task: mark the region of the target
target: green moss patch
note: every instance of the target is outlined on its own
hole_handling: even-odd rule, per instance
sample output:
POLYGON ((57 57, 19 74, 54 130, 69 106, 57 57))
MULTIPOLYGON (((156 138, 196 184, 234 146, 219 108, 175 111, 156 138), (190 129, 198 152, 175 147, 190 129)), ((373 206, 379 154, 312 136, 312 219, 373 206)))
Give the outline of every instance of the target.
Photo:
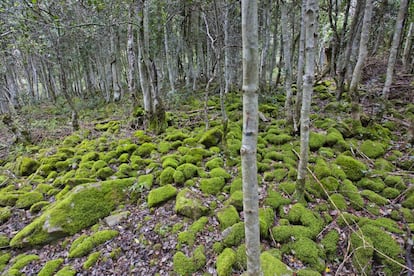
POLYGON ((125 195, 125 191, 136 181, 133 177, 129 179, 124 179, 105 181, 98 183, 91 183, 78 186, 68 193, 62 200, 58 201, 49 208, 41 215, 15 235, 11 241, 10 246, 17 247, 30 246, 44 244, 55 239, 69 235, 72 235, 82 229, 94 224, 101 218, 108 216, 113 209, 121 202, 125 195))
POLYGON ((320 272, 324 271, 325 265, 324 261, 320 257, 321 249, 315 242, 310 239, 305 237, 302 237, 293 243, 291 247, 294 252, 295 256, 306 264, 313 268, 314 268, 320 272))
POLYGON ((118 231, 114 230, 103 230, 98 232, 97 232, 88 237, 84 236, 79 237, 77 240, 75 240, 70 248, 68 257, 72 258, 81 257, 86 255, 90 253, 95 247, 111 239, 112 239, 118 235, 118 231))
POLYGON ((0 224, 2 224, 8 220, 11 216, 11 208, 9 207, 0 207, 0 224))
POLYGON ((178 193, 176 197, 175 211, 182 215, 193 219, 197 219, 204 215, 208 213, 209 208, 202 203, 202 199, 200 195, 199 195, 187 188, 185 188, 178 193))
POLYGON ((20 194, 15 204, 15 207, 20 208, 31 208, 29 207, 36 203, 43 200, 43 195, 39 192, 33 191, 31 192, 20 194))
POLYGON ((98 260, 101 255, 101 252, 94 252, 89 255, 87 259, 83 264, 83 269, 87 270, 93 266, 98 260))
POLYGON ((345 173, 348 179, 352 180, 353 181, 357 181, 361 179, 365 174, 367 170, 367 168, 365 164, 349 156, 343 155, 339 155, 335 162, 337 164, 338 164, 345 173))
POLYGON ((263 276, 285 275, 293 275, 293 271, 279 259, 269 252, 263 252, 260 257, 262 272, 263 270, 263 276))
POLYGON ((222 177, 214 177, 212 178, 204 178, 200 180, 200 188, 203 193, 208 194, 212 194, 214 195, 220 193, 223 188, 225 184, 225 179, 222 177))
POLYGON ((66 266, 64 267, 57 272, 54 276, 74 276, 78 273, 77 272, 72 266, 66 266))
POLYGON ((203 245, 199 246, 195 249, 192 257, 187 257, 183 252, 179 251, 174 255, 173 260, 173 267, 175 272, 179 275, 190 275, 196 272, 203 267, 206 263, 206 257, 204 253, 205 250, 203 245))
POLYGON ((240 222, 233 225, 225 231, 223 233, 223 243, 226 247, 237 246, 241 244, 245 236, 244 222, 240 222))
POLYGON ((364 205, 364 201, 357 187, 349 180, 344 180, 341 186, 340 187, 340 193, 346 197, 347 197, 350 202, 351 206, 357 210, 361 210, 362 209, 364 205))
POLYGON ((167 185, 151 190, 148 195, 148 200, 147 200, 149 208, 150 207, 152 207, 169 200, 177 195, 177 189, 173 186, 171 184, 167 184, 167 185))
POLYGON ((366 140, 361 144, 360 149, 367 157, 372 158, 377 158, 383 156, 385 152, 384 146, 381 143, 369 140, 366 140))
POLYGON ((326 140, 325 135, 313 132, 311 132, 309 136, 309 147, 311 151, 316 151, 324 145, 326 140))
POLYGON ((41 270, 39 271, 38 276, 53 276, 58 269, 62 264, 65 261, 61 258, 56 259, 47 261, 41 270))
POLYGON ((217 127, 209 130, 203 134, 199 141, 199 143, 203 144, 206 148, 207 148, 218 145, 220 142, 222 138, 223 133, 221 129, 218 127, 217 127))
POLYGON ((201 217, 191 225, 188 230, 179 233, 178 236, 178 241, 182 244, 187 244, 191 246, 193 246, 196 238, 197 233, 199 233, 204 228, 208 221, 208 217, 201 217))
POLYGON ((217 274, 220 276, 230 276, 232 273, 232 268, 234 264, 235 264, 237 259, 236 257, 236 253, 233 249, 229 248, 227 248, 223 250, 223 251, 217 258, 216 266, 217 270, 217 274))
POLYGON ((226 207, 225 207, 218 211, 216 215, 217 215, 218 221, 219 219, 221 229, 225 229, 231 226, 240 221, 240 218, 238 212, 234 206, 230 205, 226 207))

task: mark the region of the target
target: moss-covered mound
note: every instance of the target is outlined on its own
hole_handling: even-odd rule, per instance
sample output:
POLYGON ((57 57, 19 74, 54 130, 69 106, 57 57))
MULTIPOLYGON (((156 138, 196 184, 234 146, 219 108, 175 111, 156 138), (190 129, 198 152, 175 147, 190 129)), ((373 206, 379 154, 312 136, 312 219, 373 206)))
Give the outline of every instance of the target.
POLYGON ((125 195, 125 191, 137 180, 134 178, 127 178, 129 179, 111 180, 98 183, 86 184, 78 186, 71 191, 61 200, 56 202, 39 217, 16 234, 9 244, 13 247, 23 247, 44 244, 51 241, 68 235, 72 235, 85 228, 95 223, 100 219, 108 215, 119 203, 125 195))

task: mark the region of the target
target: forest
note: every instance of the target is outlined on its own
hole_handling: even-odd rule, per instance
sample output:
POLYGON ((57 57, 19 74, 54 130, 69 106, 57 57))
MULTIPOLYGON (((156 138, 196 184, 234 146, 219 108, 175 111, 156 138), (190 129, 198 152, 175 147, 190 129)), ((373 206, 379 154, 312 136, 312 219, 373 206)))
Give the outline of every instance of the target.
POLYGON ((100 0, 1 0, 0 8, 0 276, 135 275, 310 276, 325 275, 413 275, 414 185, 414 2, 406 0, 100 0))

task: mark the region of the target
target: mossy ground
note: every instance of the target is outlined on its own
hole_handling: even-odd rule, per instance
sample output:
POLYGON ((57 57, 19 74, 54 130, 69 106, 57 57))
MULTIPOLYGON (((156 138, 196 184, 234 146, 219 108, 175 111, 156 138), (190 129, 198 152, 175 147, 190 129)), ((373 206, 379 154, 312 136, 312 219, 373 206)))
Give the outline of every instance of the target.
MULTIPOLYGON (((173 227, 159 220, 151 230, 159 236, 155 243, 145 240, 143 233, 149 226, 134 225, 136 237, 132 242, 146 248, 150 252, 161 252, 169 238, 177 241, 171 254, 169 272, 183 275, 203 273, 210 269, 219 275, 239 274, 246 269, 243 198, 239 152, 242 132, 240 118, 232 116, 234 121, 229 122, 226 145, 223 145, 223 130, 220 121, 212 120, 210 130, 206 131, 201 122, 185 128, 189 115, 184 113, 182 117, 174 116, 165 134, 158 135, 142 130, 129 133, 123 121, 113 120, 103 124, 94 124, 94 130, 76 132, 66 137, 63 142, 49 148, 28 149, 15 161, 2 162, 1 172, 12 171, 16 178, 0 174, 0 222, 6 224, 13 218, 12 210, 29 211, 38 218, 15 235, 7 234, 2 241, 3 246, 23 247, 23 252, 35 244, 42 244, 68 236, 76 240, 65 246, 71 258, 63 263, 61 259, 38 260, 35 256, 28 254, 29 258, 16 259, 17 249, 7 249, 0 254, 0 273, 16 273, 19 267, 31 266, 31 262, 42 262, 42 275, 73 275, 83 269, 84 274, 111 259, 113 263, 122 255, 121 248, 114 246, 112 253, 101 253, 103 244, 115 245, 115 232, 107 238, 96 238, 101 228, 111 231, 102 219, 116 209, 122 211, 126 202, 138 205, 150 220, 168 207, 173 214, 169 218, 180 221, 173 227), (83 187, 94 187, 91 191, 74 196, 83 187), (72 267, 73 259, 80 259, 81 266, 72 267), (77 234, 86 230, 91 231, 89 237, 77 234), (43 226, 48 227, 51 233, 42 231, 43 226)), ((275 119, 281 110, 267 104, 260 109, 269 117, 269 122, 261 122, 259 128, 258 160, 260 203, 259 217, 262 246, 262 263, 266 276, 276 269, 290 275, 318 275, 328 267, 333 271, 345 260, 348 268, 355 273, 383 273, 394 275, 401 273, 402 268, 379 253, 381 252, 403 264, 404 232, 414 221, 414 193, 408 188, 411 180, 403 173, 393 173, 408 164, 406 152, 402 149, 392 149, 390 129, 400 129, 387 123, 367 125, 349 120, 336 121, 316 114, 312 116, 309 167, 317 179, 308 174, 304 202, 298 203, 294 200, 298 159, 295 152, 299 152, 298 140, 284 120, 275 119), (341 254, 344 245, 349 243, 354 254, 346 259, 341 254)), ((125 218, 116 224, 121 238, 125 224, 130 218, 125 218)), ((147 261, 148 266, 157 266, 161 258, 150 257, 147 261)), ((327 98, 329 91, 321 88, 327 98)))

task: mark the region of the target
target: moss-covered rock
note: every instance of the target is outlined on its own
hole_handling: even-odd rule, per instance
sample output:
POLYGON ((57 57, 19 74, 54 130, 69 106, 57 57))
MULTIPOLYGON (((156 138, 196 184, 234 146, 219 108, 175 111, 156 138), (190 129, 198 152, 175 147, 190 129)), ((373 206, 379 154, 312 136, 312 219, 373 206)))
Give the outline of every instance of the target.
POLYGON ((339 238, 340 237, 338 231, 334 230, 330 230, 322 239, 321 242, 320 242, 324 249, 327 257, 328 257, 328 259, 332 261, 336 258, 338 254, 337 254, 339 238))
POLYGON ((194 273, 203 267, 206 263, 206 257, 204 253, 205 249, 204 250, 204 246, 200 245, 195 249, 192 257, 187 257, 183 252, 179 251, 174 255, 173 259, 173 263, 174 271, 179 275, 190 275, 194 273))
POLYGON ((304 237, 313 238, 314 236, 313 232, 308 227, 300 225, 280 225, 272 228, 272 237, 278 242, 287 242, 291 240, 291 238, 297 239, 301 237, 304 237))
POLYGON ((134 153, 134 154, 139 156, 143 158, 149 157, 152 151, 156 150, 157 148, 157 147, 154 143, 150 143, 146 142, 148 143, 144 143, 138 147, 134 153))
POLYGON ((151 207, 155 206, 169 200, 177 195, 177 189, 173 186, 171 184, 167 184, 167 185, 151 190, 148 195, 148 206, 151 207))
POLYGON ((357 181, 361 179, 365 174, 367 170, 367 168, 365 164, 349 156, 343 155, 339 155, 335 162, 337 164, 338 164, 345 173, 348 179, 352 180, 353 181, 357 181))
POLYGON ((221 168, 213 168, 210 172, 210 177, 221 177, 227 180, 231 178, 231 176, 225 169, 221 168))
POLYGON ((363 190, 362 192, 361 190, 361 195, 366 198, 373 203, 380 206, 386 205, 388 202, 388 200, 380 195, 374 192, 375 191, 367 190, 363 190))
POLYGON ((204 217, 201 217, 190 226, 187 231, 180 232, 178 235, 178 239, 179 243, 183 244, 187 244, 191 246, 193 246, 196 238, 197 233, 198 233, 202 230, 203 230, 208 221, 208 217, 202 216, 204 217))
POLYGON ((218 145, 220 142, 222 138, 223 133, 221 129, 222 128, 216 127, 205 132, 201 137, 199 141, 199 143, 203 144, 206 148, 207 148, 218 145))
POLYGON ((267 196, 265 200, 264 204, 271 207, 275 210, 277 209, 281 206, 289 204, 291 201, 291 200, 282 196, 279 192, 272 190, 268 190, 267 196))
POLYGON ((7 238, 9 237, 3 234, 0 234, 0 248, 3 248, 8 247, 10 240, 11 239, 7 238))
MULTIPOLYGON (((188 163, 185 163, 177 167, 177 171, 182 173, 184 177, 185 180, 187 180, 191 178, 196 176, 198 171, 198 167, 196 165, 188 163)), ((175 180, 175 177, 174 178, 175 180)))
POLYGON ((367 157, 372 158, 377 158, 383 156, 385 152, 385 148, 384 147, 381 143, 370 140, 366 140, 361 144, 360 149, 367 157))
POLYGON ((146 189, 151 189, 152 186, 154 181, 154 175, 150 174, 146 174, 148 175, 142 175, 138 176, 137 185, 146 189))
POLYGON ((98 251, 90 254, 87 259, 83 264, 83 269, 87 270, 93 266, 98 260, 101 255, 101 252, 98 251))
POLYGON ((64 262, 63 258, 60 258, 56 259, 47 261, 41 270, 39 271, 38 276, 53 276, 58 269, 62 264, 64 262))
POLYGON ((227 202, 227 204, 233 205, 238 211, 242 211, 243 209, 243 192, 241 191, 234 191, 230 196, 227 202))
POLYGON ((364 205, 364 201, 357 187, 349 180, 344 180, 341 186, 340 187, 340 193, 349 199, 351 206, 357 210, 361 210, 362 209, 364 205))
POLYGON ((32 254, 21 254, 17 256, 10 261, 11 265, 10 270, 20 270, 30 263, 36 261, 40 260, 40 258, 38 255, 32 254))
POLYGON ((101 218, 108 216, 113 209, 119 204, 125 196, 125 192, 136 180, 134 177, 127 179, 122 179, 106 181, 81 185, 76 187, 67 194, 62 200, 58 201, 47 209, 44 213, 16 234, 11 241, 10 246, 17 247, 31 246, 43 244, 64 236, 72 235, 82 229, 94 224, 101 218))
POLYGON ((275 145, 282 145, 292 140, 292 136, 291 136, 288 134, 284 133, 277 135, 272 133, 268 133, 264 138, 268 143, 275 145))
POLYGON ((74 276, 78 273, 77 272, 72 266, 66 266, 64 267, 57 272, 54 276, 74 276))
POLYGON ((17 174, 20 176, 28 176, 35 172, 38 168, 39 168, 40 164, 38 161, 33 159, 29 157, 23 156, 17 160, 17 174))
POLYGON ((263 270, 263 276, 267 276, 282 275, 284 276, 293 275, 293 271, 286 265, 280 260, 268 252, 263 252, 260 257, 262 272, 263 270))
POLYGON ((15 207, 20 208, 29 208, 34 204, 38 202, 43 200, 43 195, 39 192, 33 191, 31 192, 20 194, 15 204, 15 207))
POLYGON ((230 205, 223 208, 216 213, 217 217, 220 223, 220 226, 223 230, 231 226, 240 221, 240 218, 238 212, 234 206, 230 205))
POLYGON ((269 231, 273 225, 275 216, 274 212, 272 208, 260 208, 259 211, 259 218, 260 232, 260 236, 263 238, 268 238, 269 236, 269 231))
POLYGON ((95 247, 115 237, 119 234, 118 231, 114 230, 104 230, 94 233, 90 236, 82 236, 78 238, 78 239, 74 241, 70 248, 68 256, 71 258, 81 257, 86 255, 90 253, 95 247))
POLYGON ((223 244, 227 247, 236 246, 240 245, 243 240, 245 236, 244 222, 239 222, 226 229, 223 233, 223 244))
POLYGON ((0 224, 2 224, 8 220, 11 216, 11 208, 9 207, 0 207, 0 224))
POLYGON ((342 135, 338 130, 334 128, 330 128, 329 130, 328 128, 328 132, 326 136, 326 140, 325 142, 327 146, 333 146, 339 142, 342 141, 344 141, 344 139, 342 135))
POLYGON ((413 209, 414 209, 414 193, 411 193, 408 197, 407 196, 403 202, 402 201, 402 206, 406 208, 413 209))
POLYGON ((212 178, 204 178, 200 180, 200 188, 203 193, 208 194, 212 194, 214 195, 220 193, 223 188, 225 184, 225 179, 222 177, 214 177, 212 178))
POLYGON ((187 188, 185 188, 178 193, 176 197, 175 211, 182 215, 193 219, 197 219, 204 215, 208 213, 209 209, 207 206, 203 205, 202 199, 200 195, 199 195, 187 188))
POLYGON ((366 178, 362 178, 357 184, 359 187, 371 190, 375 192, 381 192, 385 187, 385 185, 383 181, 379 178, 371 178, 373 179, 366 178))
POLYGON ((230 276, 232 272, 233 264, 234 266, 237 260, 236 256, 236 252, 232 249, 231 248, 227 248, 223 250, 223 251, 217 258, 216 266, 217 270, 217 274, 220 276, 230 276))
POLYGON ((30 213, 34 214, 37 213, 47 206, 49 206, 51 203, 48 201, 41 201, 37 202, 30 207, 30 213))
POLYGON ((208 161, 207 161, 205 165, 207 169, 211 170, 215 168, 222 168, 224 166, 224 162, 222 158, 218 157, 216 157, 212 159, 208 161))
POLYGON ((323 271, 325 267, 325 263, 324 262, 320 257, 321 248, 313 241, 310 239, 305 237, 301 237, 296 241, 292 244, 291 249, 295 252, 295 256, 303 262, 313 268, 321 272, 323 271))
POLYGON ((408 186, 404 183, 404 179, 400 176, 396 175, 389 175, 385 177, 384 182, 388 187, 396 188, 397 189, 401 191, 405 190, 407 187, 408 186))
POLYGON ((330 195, 330 202, 333 206, 335 208, 342 211, 347 209, 347 204, 345 199, 342 194, 335 193, 335 194, 330 195))
POLYGON ((325 135, 313 132, 311 132, 309 136, 309 147, 311 151, 316 151, 323 146, 326 140, 326 139, 325 135))

